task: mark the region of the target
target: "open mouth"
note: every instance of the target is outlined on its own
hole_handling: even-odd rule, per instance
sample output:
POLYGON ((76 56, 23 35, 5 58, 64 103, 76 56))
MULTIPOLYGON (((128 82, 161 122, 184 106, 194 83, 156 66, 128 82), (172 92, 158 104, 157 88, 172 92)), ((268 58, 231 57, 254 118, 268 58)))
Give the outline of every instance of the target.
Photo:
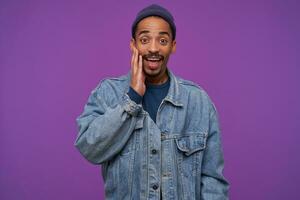
POLYGON ((147 61, 157 62, 163 59, 159 58, 146 58, 147 61))
POLYGON ((157 69, 161 64, 162 63, 163 57, 161 56, 148 56, 150 57, 146 56, 148 57, 144 57, 145 61, 146 61, 149 68, 153 70, 157 69))
POLYGON ((148 67, 153 70, 157 69, 160 65, 162 60, 160 59, 146 59, 148 67))

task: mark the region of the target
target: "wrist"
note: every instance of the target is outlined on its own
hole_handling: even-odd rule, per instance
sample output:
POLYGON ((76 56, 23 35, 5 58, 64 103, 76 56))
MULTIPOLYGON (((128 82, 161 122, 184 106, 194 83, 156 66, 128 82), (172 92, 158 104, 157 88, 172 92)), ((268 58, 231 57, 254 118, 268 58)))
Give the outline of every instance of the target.
POLYGON ((137 93, 141 96, 143 96, 145 92, 144 93, 144 89, 139 86, 131 85, 129 86, 137 93))
POLYGON ((143 96, 139 93, 131 86, 130 85, 129 91, 127 93, 131 100, 133 100, 135 103, 140 104, 142 101, 143 96))

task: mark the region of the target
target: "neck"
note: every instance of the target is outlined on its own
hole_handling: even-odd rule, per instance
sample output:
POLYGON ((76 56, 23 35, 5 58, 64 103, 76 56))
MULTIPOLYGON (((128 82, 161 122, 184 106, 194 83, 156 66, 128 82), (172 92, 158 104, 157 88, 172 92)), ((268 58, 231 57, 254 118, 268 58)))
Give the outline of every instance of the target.
POLYGON ((166 69, 165 72, 162 74, 156 77, 146 77, 146 82, 147 82, 154 85, 159 85, 164 83, 168 80, 168 76, 167 71, 166 69))

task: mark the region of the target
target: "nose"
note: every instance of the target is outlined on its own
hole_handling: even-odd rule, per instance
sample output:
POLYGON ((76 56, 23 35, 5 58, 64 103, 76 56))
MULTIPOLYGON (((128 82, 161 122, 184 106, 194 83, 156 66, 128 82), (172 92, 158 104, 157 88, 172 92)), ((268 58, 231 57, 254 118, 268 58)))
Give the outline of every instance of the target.
POLYGON ((154 39, 150 44, 149 51, 149 53, 155 53, 159 52, 159 48, 158 45, 154 39))

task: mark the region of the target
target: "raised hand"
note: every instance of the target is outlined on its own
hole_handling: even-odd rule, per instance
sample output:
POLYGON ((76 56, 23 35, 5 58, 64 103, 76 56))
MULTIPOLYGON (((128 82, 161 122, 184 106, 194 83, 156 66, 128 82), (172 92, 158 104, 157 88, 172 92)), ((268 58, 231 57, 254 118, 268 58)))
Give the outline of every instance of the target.
POLYGON ((130 42, 131 54, 132 52, 131 65, 131 83, 130 85, 138 94, 142 96, 144 95, 146 90, 145 81, 145 75, 143 71, 143 62, 142 55, 140 55, 136 47, 131 43, 130 42))

